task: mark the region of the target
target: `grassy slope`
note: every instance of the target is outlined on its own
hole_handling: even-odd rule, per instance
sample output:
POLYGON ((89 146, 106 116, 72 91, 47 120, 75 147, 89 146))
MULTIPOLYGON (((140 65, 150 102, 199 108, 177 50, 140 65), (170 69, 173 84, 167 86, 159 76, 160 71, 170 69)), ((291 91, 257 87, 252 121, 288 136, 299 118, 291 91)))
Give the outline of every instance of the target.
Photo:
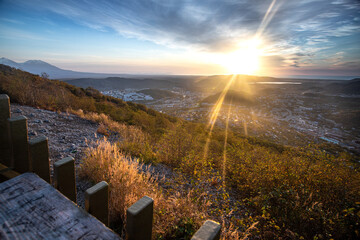
POLYGON ((0 91, 7 94, 11 97, 11 101, 23 104, 47 109, 64 111, 69 108, 76 109, 81 109, 86 112, 94 112, 107 114, 116 121, 123 122, 132 125, 136 125, 149 132, 161 132, 170 127, 179 120, 148 108, 146 106, 130 102, 125 102, 119 99, 103 95, 97 90, 90 88, 85 89, 73 86, 64 82, 45 79, 35 75, 0 64, 0 91))
MULTIPOLYGON (((221 221, 226 214, 230 218, 225 221, 224 230, 226 230, 229 223, 239 229, 242 234, 255 239, 259 237, 263 239, 297 239, 303 237, 307 239, 356 239, 359 235, 360 213, 360 177, 358 165, 352 162, 346 152, 336 156, 328 154, 316 146, 309 146, 303 149, 286 147, 254 138, 246 138, 230 131, 224 144, 225 135, 221 129, 215 129, 209 141, 209 133, 204 125, 188 122, 159 113, 142 105, 126 102, 110 97, 104 96, 94 89, 81 89, 59 81, 52 81, 24 72, 0 65, 0 92, 9 94, 12 101, 48 109, 64 111, 69 108, 86 112, 104 113, 116 121, 132 125, 141 130, 146 136, 140 141, 132 138, 121 143, 120 148, 149 162, 160 162, 171 166, 184 176, 184 183, 191 183, 199 194, 207 194, 204 186, 222 186, 225 193, 217 198, 209 200, 212 207, 210 217, 221 221), (228 204, 228 189, 235 190, 232 195, 238 202, 240 210, 233 216, 228 204), (226 161, 224 161, 224 146, 226 146, 226 161), (208 149, 205 159, 203 154, 205 148, 208 149)), ((194 201, 198 200, 195 196, 194 201)))

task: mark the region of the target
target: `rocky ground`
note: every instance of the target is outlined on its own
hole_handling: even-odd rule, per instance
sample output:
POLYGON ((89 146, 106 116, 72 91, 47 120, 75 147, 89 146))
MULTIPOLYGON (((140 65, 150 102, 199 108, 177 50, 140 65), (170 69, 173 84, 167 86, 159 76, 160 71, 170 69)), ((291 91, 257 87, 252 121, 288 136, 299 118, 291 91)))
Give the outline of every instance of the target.
MULTIPOLYGON (((53 175, 53 164, 57 161, 69 156, 74 157, 76 165, 78 165, 84 155, 84 151, 87 147, 89 143, 94 142, 104 136, 97 134, 98 124, 78 117, 76 115, 58 112, 54 112, 16 104, 11 104, 11 116, 17 116, 22 115, 27 117, 28 121, 28 131, 29 139, 35 138, 41 135, 48 137, 51 175, 53 175)), ((77 193, 78 203, 80 206, 84 206, 84 191, 93 184, 81 179, 77 179, 77 193)))

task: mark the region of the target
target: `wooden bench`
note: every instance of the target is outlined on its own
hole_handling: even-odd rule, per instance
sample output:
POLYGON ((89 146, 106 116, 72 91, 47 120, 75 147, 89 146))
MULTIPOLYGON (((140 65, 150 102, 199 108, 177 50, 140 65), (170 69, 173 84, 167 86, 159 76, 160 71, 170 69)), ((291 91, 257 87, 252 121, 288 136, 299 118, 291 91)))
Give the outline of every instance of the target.
POLYGON ((24 173, 7 181, 0 183, 0 239, 98 239, 121 239, 118 235, 108 228, 102 223, 79 207, 42 179, 33 173, 24 173))

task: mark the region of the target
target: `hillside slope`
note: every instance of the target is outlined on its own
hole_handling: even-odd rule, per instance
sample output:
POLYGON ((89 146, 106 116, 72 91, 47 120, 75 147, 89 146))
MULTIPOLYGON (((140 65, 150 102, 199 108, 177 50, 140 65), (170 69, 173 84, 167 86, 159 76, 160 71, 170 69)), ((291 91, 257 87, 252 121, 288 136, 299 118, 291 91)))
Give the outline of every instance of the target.
POLYGON ((108 96, 104 96, 98 91, 92 88, 85 89, 73 86, 64 82, 45 79, 35 75, 13 68, 0 64, 0 93, 5 93, 11 96, 11 101, 19 103, 51 110, 56 110, 65 111, 69 108, 76 110, 81 109, 86 112, 94 112, 107 114, 113 119, 120 122, 124 122, 131 125, 136 125, 149 132, 161 131, 169 127, 175 123, 177 119, 155 111, 143 105, 124 101, 108 96))
POLYGON ((335 94, 357 95, 360 95, 360 79, 358 78, 347 81, 345 81, 340 83, 336 83, 330 84, 325 88, 326 92, 332 93, 335 94))

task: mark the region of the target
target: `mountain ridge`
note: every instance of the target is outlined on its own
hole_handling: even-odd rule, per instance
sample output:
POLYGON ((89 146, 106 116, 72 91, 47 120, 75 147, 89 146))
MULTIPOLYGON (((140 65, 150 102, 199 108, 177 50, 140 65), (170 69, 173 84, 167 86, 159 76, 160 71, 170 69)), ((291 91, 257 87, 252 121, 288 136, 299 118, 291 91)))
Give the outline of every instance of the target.
POLYGON ((79 72, 70 70, 66 70, 53 65, 41 60, 28 60, 24 62, 20 63, 14 61, 4 57, 0 57, 0 64, 6 65, 14 68, 28 72, 34 74, 40 75, 44 73, 48 74, 50 79, 60 79, 83 78, 95 78, 116 77, 120 77, 127 76, 130 74, 115 74, 99 73, 79 72))

